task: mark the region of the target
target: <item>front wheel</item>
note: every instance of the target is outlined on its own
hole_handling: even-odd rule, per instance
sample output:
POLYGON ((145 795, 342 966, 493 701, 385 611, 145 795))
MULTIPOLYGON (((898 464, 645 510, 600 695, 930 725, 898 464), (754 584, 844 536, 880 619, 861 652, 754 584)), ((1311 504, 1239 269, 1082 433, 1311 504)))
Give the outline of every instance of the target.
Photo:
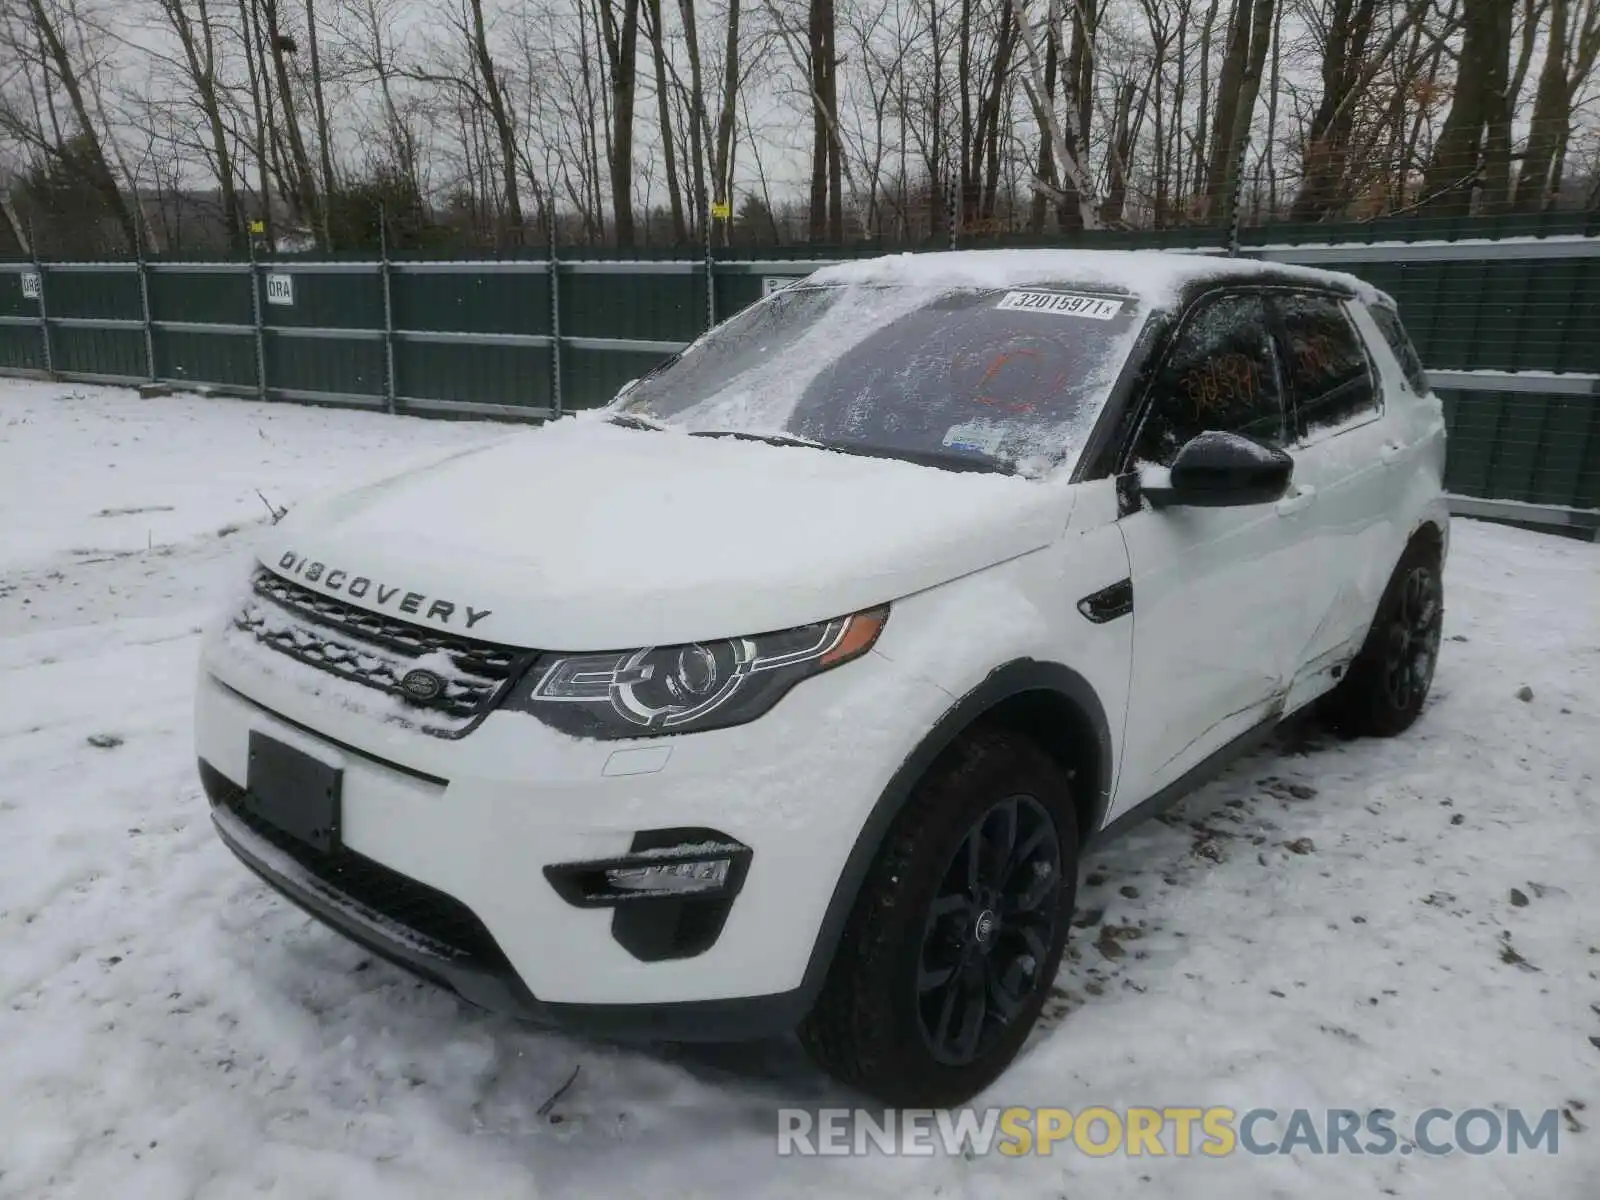
POLYGON ((991 1082, 1012 1062, 1034 1024, 1061 959, 1073 906, 1078 839, 1067 775, 1027 739, 997 729, 968 735, 947 751, 901 812, 865 882, 818 1002, 800 1028, 800 1038, 815 1060, 835 1077, 890 1104, 941 1107, 962 1103, 991 1082))
POLYGON ((1441 641, 1443 614, 1442 564, 1437 546, 1415 542, 1401 559, 1382 598, 1371 629, 1345 680, 1329 696, 1329 709, 1335 725, 1347 734, 1390 737, 1407 730, 1420 714, 1431 687, 1441 641))

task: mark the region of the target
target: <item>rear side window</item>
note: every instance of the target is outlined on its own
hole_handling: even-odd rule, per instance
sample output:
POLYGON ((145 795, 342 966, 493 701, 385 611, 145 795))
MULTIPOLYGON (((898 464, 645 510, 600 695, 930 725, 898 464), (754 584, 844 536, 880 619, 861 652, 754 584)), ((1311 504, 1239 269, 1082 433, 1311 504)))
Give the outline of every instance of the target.
POLYGON ((1275 298, 1285 335, 1286 366, 1297 414, 1298 432, 1303 435, 1331 426, 1340 425, 1377 410, 1377 398, 1368 361, 1357 332, 1340 303, 1330 296, 1299 294, 1275 298))
POLYGON ((1409 385, 1419 394, 1426 394, 1430 389, 1430 384, 1420 358, 1397 313, 1393 309, 1380 305, 1369 305, 1368 310, 1386 342, 1400 364, 1409 385))

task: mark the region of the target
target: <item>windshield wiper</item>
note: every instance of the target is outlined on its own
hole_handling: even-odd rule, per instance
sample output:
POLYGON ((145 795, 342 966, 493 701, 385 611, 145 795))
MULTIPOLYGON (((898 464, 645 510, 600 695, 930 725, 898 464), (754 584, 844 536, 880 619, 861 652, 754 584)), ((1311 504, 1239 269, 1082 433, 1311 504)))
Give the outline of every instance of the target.
POLYGON ((819 442, 794 435, 778 433, 759 433, 737 430, 697 430, 690 433, 690 437, 721 438, 725 437, 739 440, 756 441, 771 445, 831 450, 844 450, 844 447, 819 442))
POLYGON ((723 437, 760 442, 772 445, 813 449, 855 456, 906 462, 917 465, 960 472, 973 472, 1018 475, 1017 467, 1005 460, 976 452, 957 454, 933 450, 893 449, 849 442, 821 441, 783 433, 760 433, 732 430, 693 431, 688 436, 715 438, 723 437))
POLYGON ((903 449, 881 449, 864 446, 853 452, 873 457, 902 461, 916 465, 965 473, 985 473, 1015 475, 1019 473, 1015 465, 1004 459, 973 451, 958 454, 935 450, 903 449))
POLYGON ((668 430, 669 426, 645 417, 629 413, 618 413, 607 418, 607 422, 620 427, 650 431, 661 431, 668 430))

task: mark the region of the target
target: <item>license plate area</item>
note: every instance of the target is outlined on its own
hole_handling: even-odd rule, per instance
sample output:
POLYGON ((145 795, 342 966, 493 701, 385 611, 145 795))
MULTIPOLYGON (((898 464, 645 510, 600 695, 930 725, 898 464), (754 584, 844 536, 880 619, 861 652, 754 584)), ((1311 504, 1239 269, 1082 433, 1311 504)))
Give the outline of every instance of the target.
POLYGON ((253 730, 249 737, 247 779, 243 807, 264 822, 319 851, 330 854, 341 845, 342 772, 290 746, 253 730))

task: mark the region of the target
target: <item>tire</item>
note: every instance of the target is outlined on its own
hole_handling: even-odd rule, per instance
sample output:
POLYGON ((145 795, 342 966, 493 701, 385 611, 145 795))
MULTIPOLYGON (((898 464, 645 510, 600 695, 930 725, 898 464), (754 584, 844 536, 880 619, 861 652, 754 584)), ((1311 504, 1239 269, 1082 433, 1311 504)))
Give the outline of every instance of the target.
POLYGON ((893 1106, 944 1107, 963 1103, 996 1079, 1017 1055, 1035 1022, 1057 972, 1073 910, 1079 840, 1068 778, 1064 770, 1026 738, 1000 729, 965 734, 935 764, 897 817, 862 887, 818 1000, 798 1031, 802 1043, 818 1065, 839 1080, 893 1106), (997 866, 1009 843, 1008 866, 997 866))
POLYGON ((1422 712, 1430 689, 1440 646, 1444 604, 1440 554, 1436 544, 1415 540, 1403 555, 1390 580, 1363 645, 1344 680, 1329 696, 1327 711, 1336 729, 1349 736, 1393 737, 1407 730, 1422 712))

